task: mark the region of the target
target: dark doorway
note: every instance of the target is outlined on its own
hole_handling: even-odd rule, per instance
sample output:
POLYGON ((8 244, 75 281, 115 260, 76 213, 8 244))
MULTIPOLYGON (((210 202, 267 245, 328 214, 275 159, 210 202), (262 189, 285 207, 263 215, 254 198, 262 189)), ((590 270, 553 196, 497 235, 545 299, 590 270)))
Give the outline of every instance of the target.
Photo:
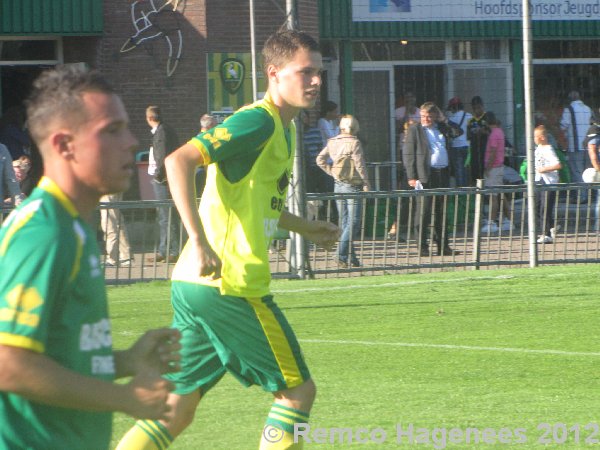
POLYGON ((396 95, 400 96, 407 92, 411 92, 415 94, 418 106, 428 101, 432 101, 443 109, 445 105, 445 100, 444 66, 440 65, 422 65, 417 66, 394 66, 394 82, 396 95))
POLYGON ((31 89, 32 84, 35 79, 47 66, 0 66, 0 100, 1 98, 0 113, 15 107, 19 107, 23 105, 23 101, 28 95, 31 89))

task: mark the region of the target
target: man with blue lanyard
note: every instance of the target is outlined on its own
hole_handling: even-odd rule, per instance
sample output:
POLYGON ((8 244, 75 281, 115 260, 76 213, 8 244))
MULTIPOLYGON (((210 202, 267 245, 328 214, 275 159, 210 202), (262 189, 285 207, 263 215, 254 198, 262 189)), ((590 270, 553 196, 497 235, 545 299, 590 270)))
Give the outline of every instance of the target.
MULTIPOLYGON (((432 189, 449 187, 450 176, 447 134, 449 125, 442 121, 443 115, 437 106, 431 102, 427 102, 420 107, 420 123, 412 125, 408 130, 403 152, 403 158, 409 186, 418 189, 432 189)), ((424 196, 420 202, 419 212, 415 216, 415 229, 419 243, 419 251, 422 256, 430 256, 430 250, 427 240, 430 234, 427 230, 432 224, 431 240, 436 243, 439 257, 443 255, 449 256, 459 253, 448 246, 446 233, 442 222, 443 218, 443 203, 441 197, 436 198, 434 211, 432 211, 432 196, 424 196)))

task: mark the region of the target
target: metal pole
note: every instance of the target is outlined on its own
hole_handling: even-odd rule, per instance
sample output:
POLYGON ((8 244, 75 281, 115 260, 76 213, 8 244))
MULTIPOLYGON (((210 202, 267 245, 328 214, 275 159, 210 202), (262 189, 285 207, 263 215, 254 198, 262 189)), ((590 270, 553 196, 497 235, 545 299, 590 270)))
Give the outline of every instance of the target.
POLYGON ((484 198, 481 192, 484 187, 484 179, 477 179, 476 182, 475 207, 474 213, 473 236, 473 266, 475 270, 480 270, 480 262, 481 248, 480 244, 481 240, 481 222, 484 198))
POLYGON ((257 101, 258 97, 257 79, 256 56, 256 47, 255 24, 255 17, 254 0, 249 0, 250 16, 250 23, 251 45, 251 51, 252 73, 252 82, 253 102, 257 101))
POLYGON ((533 137, 533 92, 532 39, 531 15, 529 0, 523 0, 523 53, 524 86, 526 154, 528 167, 527 192, 527 200, 530 267, 537 267, 538 263, 538 259, 536 243, 537 237, 536 223, 535 180, 534 146, 533 137))
MULTIPOLYGON (((290 197, 290 208, 291 212, 302 217, 306 217, 306 196, 304 180, 304 164, 303 125, 297 117, 294 119, 296 126, 296 151, 294 161, 294 174, 290 187, 292 194, 290 197)), ((307 249, 306 244, 302 236, 295 233, 290 233, 291 244, 294 254, 290 259, 291 263, 291 269, 297 273, 300 278, 306 278, 305 264, 307 260, 307 249)), ((297 22, 295 0, 286 0, 287 28, 291 30, 295 29, 297 22)))

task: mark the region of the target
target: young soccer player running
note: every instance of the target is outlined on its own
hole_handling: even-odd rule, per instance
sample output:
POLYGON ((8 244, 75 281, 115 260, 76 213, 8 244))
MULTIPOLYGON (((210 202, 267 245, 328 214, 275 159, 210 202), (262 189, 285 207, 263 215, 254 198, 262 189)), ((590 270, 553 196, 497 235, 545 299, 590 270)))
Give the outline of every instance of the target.
POLYGON ((166 402, 172 384, 160 377, 180 357, 172 353, 179 349, 177 330, 164 329, 148 332, 127 351, 113 352, 105 286, 101 268, 95 230, 88 225, 102 195, 121 192, 128 188, 133 170, 133 150, 138 143, 128 128, 128 116, 120 99, 98 73, 64 67, 44 73, 35 83, 28 105, 28 126, 44 160, 44 176, 29 198, 7 218, 0 232, 0 419, 0 449, 107 449, 110 442, 113 411, 121 411, 136 417, 156 419, 165 418, 169 407, 166 402), (114 384, 113 378, 134 375, 129 384, 114 384))
POLYGON ((171 379, 177 385, 168 402, 173 409, 168 421, 139 421, 119 443, 118 449, 163 449, 190 424, 201 398, 228 372, 245 385, 256 384, 274 395, 274 402, 268 416, 260 444, 261 449, 301 449, 302 442, 294 443, 294 423, 307 423, 316 391, 294 333, 270 294, 270 278, 268 246, 278 226, 301 234, 314 242, 329 247, 336 242, 340 230, 333 224, 321 221, 309 221, 286 212, 284 208, 295 152, 295 130, 292 120, 301 109, 313 107, 320 92, 322 61, 317 42, 303 32, 283 31, 270 36, 263 49, 264 69, 268 82, 268 91, 264 99, 242 109, 220 125, 196 137, 167 157, 167 173, 173 197, 190 238, 173 272, 172 283, 173 325, 182 332, 182 372, 171 379), (195 201, 194 176, 198 165, 208 165, 206 185, 198 213, 195 201))

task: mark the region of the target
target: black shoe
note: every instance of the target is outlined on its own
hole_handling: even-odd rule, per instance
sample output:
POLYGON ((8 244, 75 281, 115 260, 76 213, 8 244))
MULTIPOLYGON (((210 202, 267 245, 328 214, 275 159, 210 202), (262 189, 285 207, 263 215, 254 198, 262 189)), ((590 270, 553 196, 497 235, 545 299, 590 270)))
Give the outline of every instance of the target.
POLYGON ((429 246, 425 245, 422 245, 419 250, 420 256, 424 256, 425 257, 430 256, 430 250, 429 246))
POLYGON ((359 267, 361 266, 360 262, 357 257, 352 257, 351 260, 351 266, 354 267, 359 267))
POLYGON ((438 249, 437 255, 440 256, 453 256, 461 254, 461 252, 457 250, 453 250, 453 249, 447 246, 442 249, 444 250, 438 249))

